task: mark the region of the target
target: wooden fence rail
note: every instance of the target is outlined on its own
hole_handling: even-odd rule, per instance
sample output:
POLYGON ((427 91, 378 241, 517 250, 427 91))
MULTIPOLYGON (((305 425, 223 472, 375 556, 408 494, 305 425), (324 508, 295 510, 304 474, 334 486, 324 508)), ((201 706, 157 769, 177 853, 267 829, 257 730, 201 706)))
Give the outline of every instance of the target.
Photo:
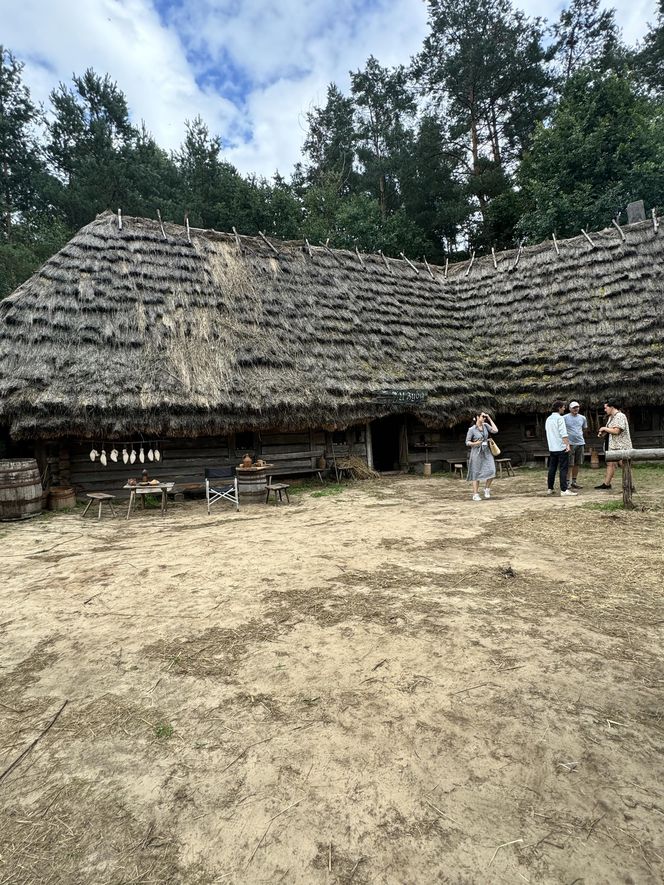
POLYGON ((605 461, 612 462, 622 461, 623 501, 625 508, 633 509, 632 496, 633 485, 631 465, 632 461, 664 461, 664 448, 656 449, 641 449, 607 450, 605 454, 605 461))

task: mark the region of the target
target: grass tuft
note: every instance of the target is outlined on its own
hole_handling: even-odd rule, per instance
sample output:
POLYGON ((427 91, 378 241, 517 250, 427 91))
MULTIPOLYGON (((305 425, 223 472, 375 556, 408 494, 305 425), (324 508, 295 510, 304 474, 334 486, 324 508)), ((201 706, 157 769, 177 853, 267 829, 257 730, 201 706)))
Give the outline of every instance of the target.
POLYGON ((171 738, 174 732, 174 728, 171 724, 162 721, 157 723, 154 727, 154 732, 155 736, 159 739, 167 739, 171 738))

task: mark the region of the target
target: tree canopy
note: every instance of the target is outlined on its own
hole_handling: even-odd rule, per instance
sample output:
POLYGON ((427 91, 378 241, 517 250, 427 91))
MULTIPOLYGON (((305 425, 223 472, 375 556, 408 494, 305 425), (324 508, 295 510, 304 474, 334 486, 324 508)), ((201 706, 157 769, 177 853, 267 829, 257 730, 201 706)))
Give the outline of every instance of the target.
POLYGON ((54 86, 46 109, 35 105, 23 80, 23 65, 8 48, 0 47, 0 297, 7 294, 94 215, 108 208, 182 223, 186 215, 192 225, 318 242, 439 262, 481 252, 609 224, 631 200, 643 198, 649 207, 664 204, 664 1, 640 46, 624 44, 612 10, 597 0, 569 0, 554 23, 527 15, 510 0, 428 0, 428 34, 409 66, 386 67, 372 54, 361 69, 349 72, 348 91, 331 82, 323 104, 308 111, 302 155, 289 177, 265 178, 242 174, 224 157, 224 133, 213 133, 194 109, 179 149, 169 152, 159 146, 144 124, 134 121, 127 99, 109 74, 88 70, 54 86))

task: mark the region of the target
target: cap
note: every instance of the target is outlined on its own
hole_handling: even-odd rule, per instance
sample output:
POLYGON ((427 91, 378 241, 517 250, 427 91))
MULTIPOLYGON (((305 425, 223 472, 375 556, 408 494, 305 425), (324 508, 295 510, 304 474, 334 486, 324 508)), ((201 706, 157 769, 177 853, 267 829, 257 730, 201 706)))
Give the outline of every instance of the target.
POLYGON ((577 401, 573 401, 569 403, 569 409, 578 408, 580 407, 580 405, 577 401))

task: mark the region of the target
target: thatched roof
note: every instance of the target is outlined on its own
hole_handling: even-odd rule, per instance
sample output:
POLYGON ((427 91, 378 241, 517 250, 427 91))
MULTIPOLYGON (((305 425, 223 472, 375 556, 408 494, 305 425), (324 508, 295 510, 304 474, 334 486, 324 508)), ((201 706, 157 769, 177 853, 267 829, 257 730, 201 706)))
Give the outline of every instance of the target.
POLYGON ((555 396, 573 397, 587 403, 615 393, 630 403, 663 403, 664 352, 661 329, 664 273, 663 238, 649 222, 625 228, 625 242, 614 228, 592 236, 593 247, 582 236, 559 243, 560 257, 549 242, 521 251, 498 254, 496 270, 490 257, 450 267, 447 278, 441 268, 322 247, 240 237, 208 231, 186 229, 137 218, 124 218, 121 230, 115 215, 106 213, 87 226, 0 306, 0 420, 17 437, 143 433, 157 436, 213 434, 248 428, 342 426, 397 411, 413 411, 430 423, 452 424, 477 405, 501 412, 543 410, 555 396), (427 401, 409 406, 380 402, 380 390, 427 390, 427 401))

